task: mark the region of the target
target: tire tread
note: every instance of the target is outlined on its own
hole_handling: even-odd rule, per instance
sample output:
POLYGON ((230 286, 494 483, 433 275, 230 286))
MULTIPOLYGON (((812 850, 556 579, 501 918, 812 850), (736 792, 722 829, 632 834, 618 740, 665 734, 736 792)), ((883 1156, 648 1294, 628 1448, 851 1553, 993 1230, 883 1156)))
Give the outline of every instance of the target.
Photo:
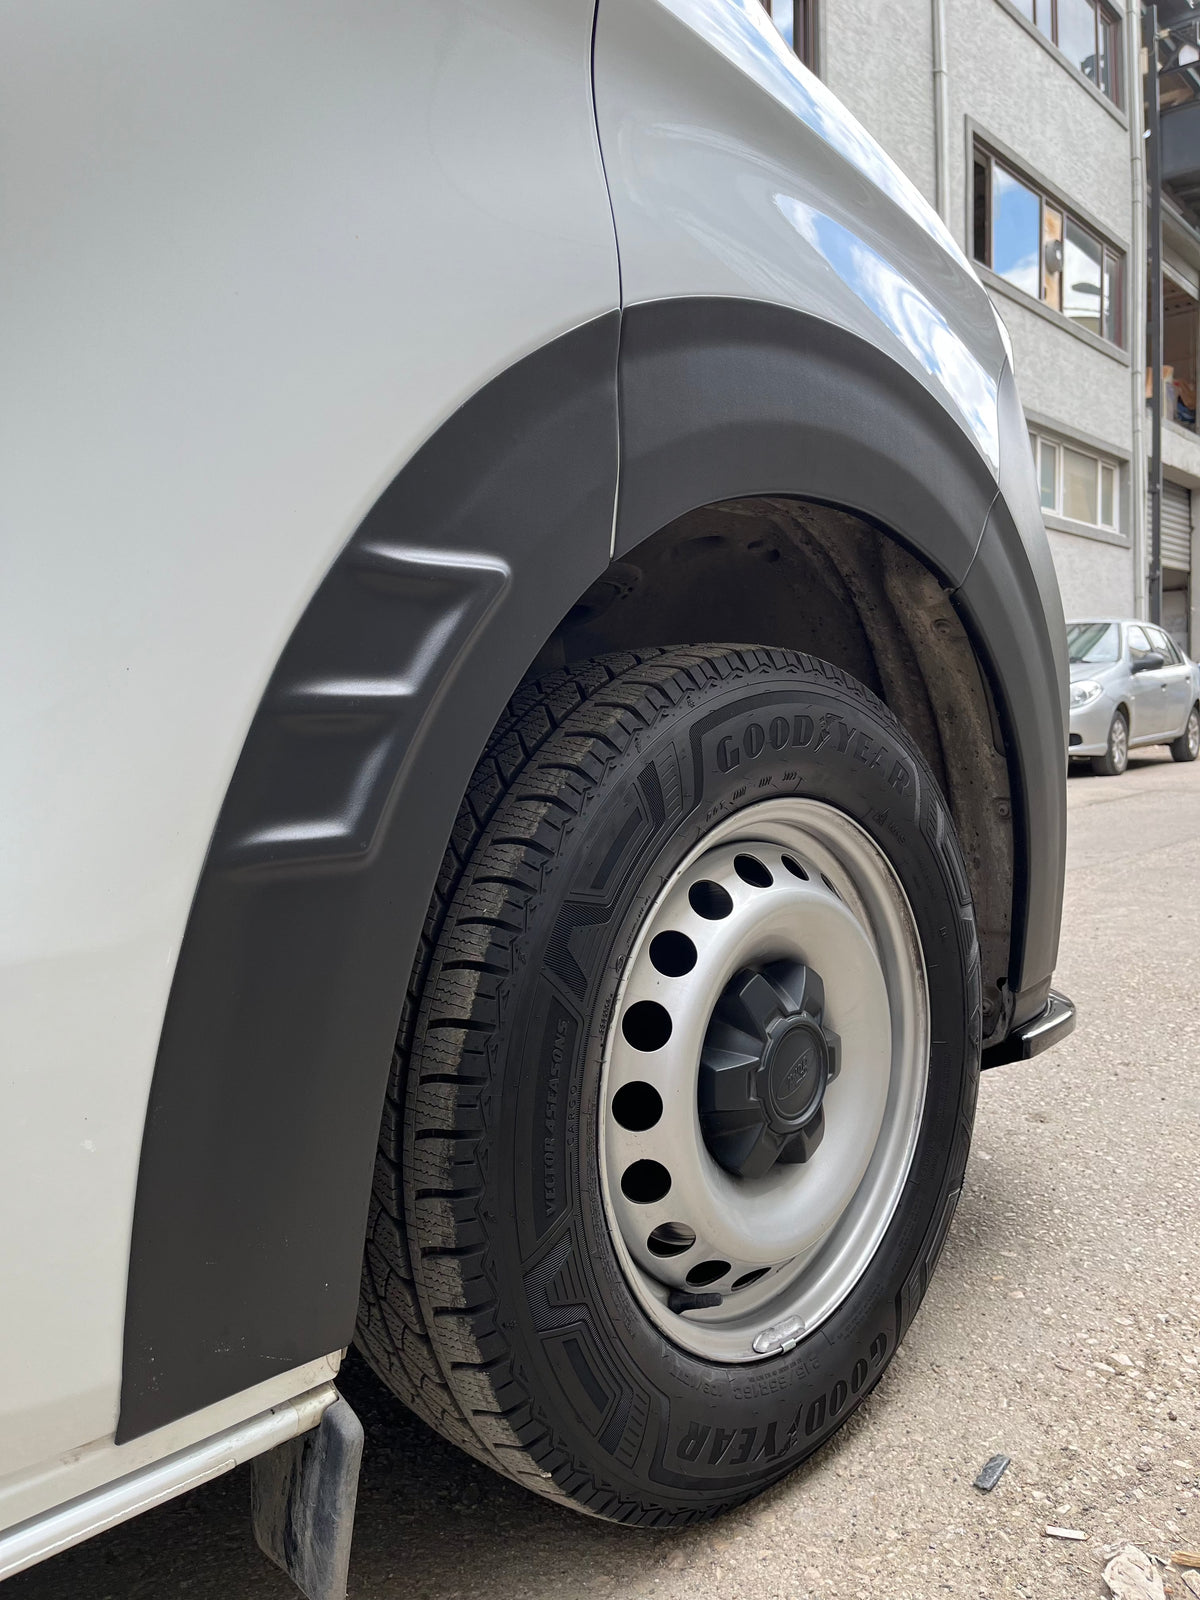
MULTIPOLYGON (((727 1505, 673 1513, 620 1495, 572 1462, 537 1418, 514 1371, 488 1270, 483 1203, 489 1157, 486 1133, 490 1043, 499 1025, 502 988, 514 975, 527 916, 563 828, 585 810, 591 790, 634 740, 685 699, 732 677, 787 672, 838 689, 903 737, 899 723, 865 686, 831 664, 800 653, 763 647, 708 645, 638 651, 596 658, 521 687, 498 725, 459 809, 418 948, 398 1033, 376 1167, 357 1342, 376 1372, 417 1415, 480 1461, 552 1498, 611 1520, 643 1526, 681 1526, 713 1516, 727 1505)), ((922 826, 943 861, 947 882, 967 895, 960 908, 970 951, 967 999, 976 1064, 981 1023, 979 958, 969 894, 955 836, 934 781, 921 763, 922 826)), ((929 1237, 896 1308, 901 1330, 916 1309, 945 1236, 965 1167, 975 1087, 968 1088, 947 1185, 929 1237)))

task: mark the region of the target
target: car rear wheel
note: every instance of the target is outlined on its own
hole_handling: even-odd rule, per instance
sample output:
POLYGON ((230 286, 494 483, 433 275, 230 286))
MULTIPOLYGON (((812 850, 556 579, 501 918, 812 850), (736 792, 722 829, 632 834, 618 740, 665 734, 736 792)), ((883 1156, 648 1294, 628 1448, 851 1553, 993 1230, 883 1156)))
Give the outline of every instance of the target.
POLYGON ((419 1413, 474 1454, 540 1492, 613 1520, 661 1527, 720 1512, 786 1473, 842 1424, 882 1375, 926 1288, 962 1184, 977 1086, 980 1018, 978 951, 962 859, 937 785, 901 726, 861 685, 823 662, 764 647, 702 646, 596 660, 522 691, 483 759, 455 829, 410 990, 381 1142, 366 1261, 359 1341, 378 1372, 419 1413))
POLYGON ((1193 706, 1189 714, 1183 733, 1170 744, 1171 755, 1176 762, 1194 762, 1200 754, 1200 707, 1193 706))
POLYGON ((1092 758, 1092 769, 1099 776, 1117 776, 1123 774, 1128 765, 1129 747, 1129 732, 1127 719, 1122 711, 1118 710, 1114 715, 1110 726, 1105 755, 1092 758))

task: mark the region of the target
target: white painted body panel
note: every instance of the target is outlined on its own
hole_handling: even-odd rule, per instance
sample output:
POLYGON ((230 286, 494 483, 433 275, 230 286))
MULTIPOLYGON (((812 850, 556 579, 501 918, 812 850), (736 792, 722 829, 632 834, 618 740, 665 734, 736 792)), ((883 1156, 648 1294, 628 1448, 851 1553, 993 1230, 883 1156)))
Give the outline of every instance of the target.
POLYGON ((49 1471, 0 1484, 0 1539, 0 1579, 220 1475, 255 1456, 315 1426, 338 1394, 331 1381, 339 1363, 336 1355, 293 1371, 122 1447, 102 1444, 73 1454, 49 1471))
POLYGON ((974 441, 994 473, 998 466, 997 385, 1005 354, 997 318, 971 267, 936 214, 861 126, 785 46, 757 0, 600 0, 595 67, 597 117, 619 239, 625 304, 684 295, 731 295, 791 306, 846 328, 893 356, 923 383, 974 441))
POLYGON ((464 7, 358 0, 191 5, 49 3, 8 9, 0 32, 5 206, 0 282, 6 384, 0 432, 3 533, 0 581, 0 803, 0 1383, 0 1479, 49 1483, 82 1446, 104 1461, 117 1419, 128 1245, 145 1108, 171 976, 207 844, 249 721, 291 628, 340 547, 413 449, 486 380, 561 332, 617 306, 618 270, 589 97, 590 0, 476 0, 464 7))
MULTIPOLYGON (((346 539, 413 451, 471 394, 526 354, 620 303, 724 294, 791 306, 859 333, 911 371, 997 468, 996 384, 1005 356, 989 300, 939 219, 853 119, 783 48, 754 0, 600 0, 596 37, 597 110, 613 204, 606 192, 591 101, 592 0, 402 0, 270 0, 202 6, 51 0, 10 12, 0 26, 5 224, 0 271, 6 378, 0 433, 0 815, 0 1531, 241 1427, 334 1376, 338 1358, 308 1364, 126 1445, 115 1445, 128 1248, 145 1110, 171 978, 208 842, 249 722, 292 627, 346 539)), ((46 1534, 85 1537, 85 1516, 46 1534)))

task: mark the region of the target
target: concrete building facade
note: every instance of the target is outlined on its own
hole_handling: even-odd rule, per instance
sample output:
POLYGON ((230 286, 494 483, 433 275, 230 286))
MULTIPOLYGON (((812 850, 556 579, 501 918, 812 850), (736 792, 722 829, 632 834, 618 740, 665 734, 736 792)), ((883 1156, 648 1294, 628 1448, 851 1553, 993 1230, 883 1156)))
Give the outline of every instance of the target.
MULTIPOLYGON (((1111 0, 891 0, 810 0, 801 13, 792 0, 770 0, 777 25, 937 208, 990 292, 1009 333, 1042 489, 1043 511, 1069 618, 1103 614, 1147 615, 1149 551, 1147 542, 1146 205, 1140 4, 1111 0)), ((1192 523, 1192 490, 1200 513, 1200 440, 1195 433, 1200 242, 1194 216, 1168 193, 1163 237, 1167 308, 1164 369, 1170 367, 1164 425, 1164 622, 1190 653, 1200 652, 1200 597, 1189 576, 1200 565, 1192 523)), ((1190 13, 1192 0, 1174 0, 1174 10, 1190 13)))

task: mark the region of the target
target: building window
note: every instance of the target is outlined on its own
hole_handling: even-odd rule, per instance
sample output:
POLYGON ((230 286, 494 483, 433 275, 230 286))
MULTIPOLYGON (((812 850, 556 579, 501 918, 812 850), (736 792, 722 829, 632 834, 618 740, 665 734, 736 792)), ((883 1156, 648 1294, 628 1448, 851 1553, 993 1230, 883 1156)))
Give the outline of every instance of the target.
POLYGON ((1120 15, 1102 0, 1012 0, 1018 10, 1041 30, 1082 73, 1116 104, 1120 105, 1120 15))
MULTIPOLYGON (((1163 415, 1189 431, 1196 432, 1197 392, 1197 351, 1200 344, 1200 306, 1190 294, 1164 275, 1163 415)), ((1152 396, 1151 373, 1148 367, 1146 383, 1147 400, 1152 396)))
POLYGON ((812 70, 816 71, 815 30, 815 10, 816 0, 762 0, 763 5, 790 48, 812 70))
POLYGON ((1111 531, 1117 531, 1117 469, 1115 465, 1076 447, 1031 432, 1030 438, 1037 470, 1042 510, 1071 520, 1111 531))
POLYGON ((1123 256, 1028 179, 1021 177, 979 145, 974 156, 973 243, 974 257, 1008 282, 1068 318, 1073 324, 1114 344, 1122 346, 1123 256))

